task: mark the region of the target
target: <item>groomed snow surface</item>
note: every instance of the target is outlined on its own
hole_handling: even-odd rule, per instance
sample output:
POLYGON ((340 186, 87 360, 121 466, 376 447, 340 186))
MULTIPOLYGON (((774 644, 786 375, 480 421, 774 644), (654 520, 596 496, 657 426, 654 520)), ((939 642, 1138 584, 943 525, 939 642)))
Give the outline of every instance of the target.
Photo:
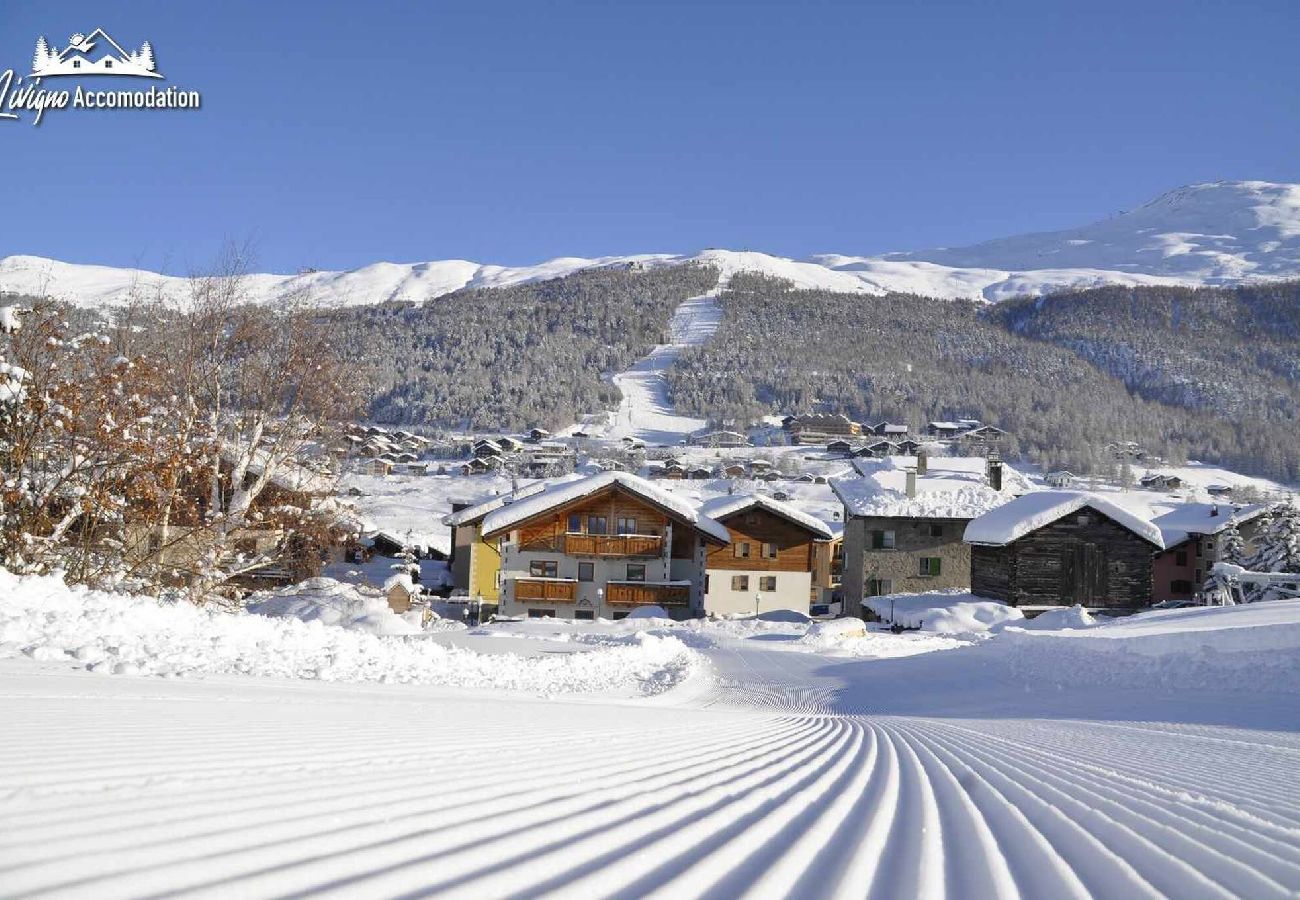
MULTIPOLYGON (((219 613, 64 588, 57 580, 0 578, 0 798, 0 895, 110 898, 149 896, 636 896, 1285 897, 1300 889, 1300 600, 1223 609, 1158 612, 1100 625, 1069 609, 1031 629, 1015 618, 955 634, 889 633, 845 623, 740 619, 675 624, 657 617, 585 625, 542 620, 392 637, 322 623, 310 602, 298 611, 316 622, 219 613), (108 675, 127 660, 154 677, 108 675), (614 669, 638 670, 640 677, 607 678, 614 669), (337 681, 319 680, 328 659, 337 681)), ((935 593, 910 602, 916 609, 952 610, 980 599, 935 593)), ((309 593, 325 603, 334 595, 319 583, 309 593)))

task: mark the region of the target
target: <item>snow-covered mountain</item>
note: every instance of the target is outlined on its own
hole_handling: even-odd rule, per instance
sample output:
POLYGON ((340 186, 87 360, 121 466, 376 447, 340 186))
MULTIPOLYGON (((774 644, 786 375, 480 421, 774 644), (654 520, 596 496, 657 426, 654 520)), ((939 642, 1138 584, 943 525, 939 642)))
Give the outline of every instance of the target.
MULTIPOLYGON (((1136 209, 1076 229, 999 239, 963 248, 944 248, 871 257, 826 254, 799 261, 752 251, 713 249, 688 255, 654 254, 596 258, 562 257, 531 266, 509 267, 456 260, 403 264, 380 262, 350 271, 251 276, 248 286, 253 299, 268 300, 304 289, 324 303, 354 305, 396 300, 424 301, 465 287, 497 287, 563 276, 585 268, 628 264, 673 265, 699 260, 719 267, 726 274, 749 270, 786 278, 801 287, 876 294, 897 290, 940 297, 996 300, 1106 284, 1228 285, 1254 279, 1300 278, 1300 185, 1250 181, 1192 185, 1169 192, 1136 209)), ((0 260, 0 291, 49 294, 87 305, 122 302, 134 292, 150 296, 160 291, 179 300, 189 291, 186 279, 137 270, 74 264, 28 256, 11 256, 0 260)))

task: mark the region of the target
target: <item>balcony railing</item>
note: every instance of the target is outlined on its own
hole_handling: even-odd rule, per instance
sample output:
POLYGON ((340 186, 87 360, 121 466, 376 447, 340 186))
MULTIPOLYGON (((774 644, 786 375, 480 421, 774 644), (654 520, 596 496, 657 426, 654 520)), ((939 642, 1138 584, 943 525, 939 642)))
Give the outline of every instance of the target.
POLYGON ((577 583, 572 581, 532 578, 519 578, 514 581, 515 587, 514 596, 517 601, 530 600, 538 600, 572 602, 576 601, 577 583))
POLYGON ((688 605, 690 600, 690 585, 674 583, 621 582, 609 581, 606 586, 606 602, 612 605, 634 605, 653 604, 667 607, 688 605))
POLYGON ((565 552, 574 555, 640 557, 656 557, 662 555, 663 537, 658 535, 601 535, 570 533, 565 535, 565 552))

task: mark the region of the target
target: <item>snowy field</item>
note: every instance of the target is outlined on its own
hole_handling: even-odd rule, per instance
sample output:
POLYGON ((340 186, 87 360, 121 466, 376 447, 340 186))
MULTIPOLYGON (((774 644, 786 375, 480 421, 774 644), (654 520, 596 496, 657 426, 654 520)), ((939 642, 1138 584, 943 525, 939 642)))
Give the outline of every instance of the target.
POLYGON ((546 621, 386 635, 314 622, 219 614, 64 589, 56 581, 4 578, 0 586, 0 715, 8 727, 0 749, 0 894, 7 896, 417 896, 659 896, 1283 897, 1300 889, 1300 601, 1150 614, 1102 625, 1078 617, 1031 630, 1011 619, 955 632, 893 635, 840 624, 741 620, 676 624, 650 619, 586 625, 546 621))

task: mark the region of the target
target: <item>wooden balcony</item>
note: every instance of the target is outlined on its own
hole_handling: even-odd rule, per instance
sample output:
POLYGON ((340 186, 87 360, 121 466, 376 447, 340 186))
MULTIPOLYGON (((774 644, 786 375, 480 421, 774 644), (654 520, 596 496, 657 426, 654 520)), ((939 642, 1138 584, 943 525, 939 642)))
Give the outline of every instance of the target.
POLYGON ((606 586, 605 601, 612 606, 658 605, 666 607, 688 605, 690 600, 690 584, 670 584, 639 582, 621 582, 609 581, 606 586))
POLYGON ((564 536, 565 552, 572 555, 635 557, 657 557, 662 554, 663 538, 658 535, 600 535, 569 533, 564 536))
POLYGON ((514 582, 514 597, 516 601, 533 601, 576 602, 577 585, 576 581, 568 581, 547 579, 517 578, 514 582))

